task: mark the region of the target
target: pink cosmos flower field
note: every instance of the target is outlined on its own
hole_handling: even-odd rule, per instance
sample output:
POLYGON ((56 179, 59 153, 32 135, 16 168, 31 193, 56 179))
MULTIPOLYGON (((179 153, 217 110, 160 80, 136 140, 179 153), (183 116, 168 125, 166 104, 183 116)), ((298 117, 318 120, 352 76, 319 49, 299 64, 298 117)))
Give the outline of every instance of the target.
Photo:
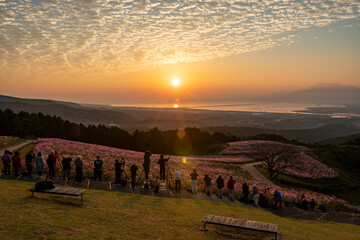
MULTIPOLYGON (((236 179, 235 189, 239 197, 242 184, 246 181, 250 187, 256 185, 261 192, 265 192, 265 189, 270 188, 271 195, 277 188, 287 200, 293 200, 297 199, 304 193, 308 199, 314 198, 318 202, 336 204, 346 202, 333 196, 309 192, 298 191, 294 189, 282 188, 278 186, 270 186, 254 178, 239 165, 232 162, 237 157, 232 157, 228 163, 221 158, 216 158, 215 156, 191 157, 171 156, 168 162, 172 185, 174 180, 173 174, 177 168, 182 172, 183 184, 184 188, 190 188, 190 175, 195 167, 199 175, 198 182, 200 189, 204 189, 204 183, 203 179, 205 174, 208 174, 212 180, 213 184, 216 190, 216 179, 220 174, 225 180, 225 185, 231 175, 236 179)), ((144 153, 135 151, 121 149, 98 145, 52 138, 41 138, 35 148, 35 152, 42 152, 44 160, 52 150, 56 150, 59 154, 59 158, 66 157, 72 157, 74 161, 79 154, 84 164, 84 174, 88 177, 92 177, 94 160, 98 154, 104 162, 104 176, 106 179, 113 180, 115 175, 114 168, 115 159, 124 158, 126 162, 125 171, 129 177, 130 166, 134 163, 139 167, 138 176, 141 182, 144 178, 143 168, 142 166, 144 153)), ((151 157, 151 167, 149 177, 153 183, 159 182, 159 166, 157 162, 159 158, 159 154, 153 154, 151 157)))
MULTIPOLYGON (((303 152, 301 152, 300 156, 296 159, 294 159, 294 165, 285 170, 284 174, 290 175, 298 177, 319 179, 317 178, 333 178, 339 176, 339 175, 336 171, 317 160, 308 155, 303 152)), ((228 147, 219 153, 221 155, 230 156, 234 157, 237 156, 242 158, 246 158, 254 161, 250 156, 255 153, 254 149, 250 146, 253 144, 259 144, 264 143, 276 145, 280 144, 285 145, 282 143, 272 141, 254 140, 249 141, 242 141, 232 142, 228 143, 228 147)))

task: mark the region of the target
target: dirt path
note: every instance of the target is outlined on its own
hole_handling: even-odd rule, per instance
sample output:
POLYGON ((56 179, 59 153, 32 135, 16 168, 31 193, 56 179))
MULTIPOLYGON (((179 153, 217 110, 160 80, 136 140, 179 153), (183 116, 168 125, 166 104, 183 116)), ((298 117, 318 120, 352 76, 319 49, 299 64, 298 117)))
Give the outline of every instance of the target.
POLYGON ((0 155, 2 156, 4 154, 5 150, 7 150, 11 152, 15 151, 24 147, 34 142, 33 140, 27 140, 21 143, 20 144, 5 148, 0 150, 0 155))
POLYGON ((252 162, 254 163, 249 163, 242 165, 243 169, 247 171, 255 178, 262 181, 263 182, 271 186, 276 186, 276 185, 263 175, 253 166, 261 164, 261 162, 252 162))

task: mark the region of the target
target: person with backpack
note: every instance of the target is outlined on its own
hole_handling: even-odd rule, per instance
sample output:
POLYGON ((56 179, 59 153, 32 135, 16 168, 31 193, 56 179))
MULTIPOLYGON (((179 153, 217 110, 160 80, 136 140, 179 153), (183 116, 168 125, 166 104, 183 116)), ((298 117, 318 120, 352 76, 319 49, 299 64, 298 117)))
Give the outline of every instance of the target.
POLYGON ((242 186, 242 190, 244 197, 244 202, 246 203, 248 202, 249 188, 249 187, 245 181, 244 184, 242 186))
POLYGON ((176 169, 175 174, 175 188, 176 192, 180 193, 181 189, 181 176, 182 174, 179 169, 176 169))
POLYGON ((211 197, 212 193, 212 184, 211 182, 212 180, 206 173, 204 178, 205 186, 205 193, 209 196, 211 197))
POLYGON ((138 168, 136 164, 134 162, 130 168, 131 174, 131 178, 132 182, 131 180, 132 188, 134 190, 136 190, 136 175, 138 168))
POLYGON ((170 157, 170 155, 168 158, 164 158, 164 156, 162 153, 160 156, 160 160, 159 158, 158 163, 160 166, 160 180, 163 180, 167 179, 165 177, 166 163, 169 161, 170 157))
POLYGON ((306 199, 305 197, 301 203, 301 208, 304 210, 308 210, 309 209, 309 205, 307 200, 306 199))
POLYGON ((145 176, 145 180, 148 180, 149 178, 150 165, 151 161, 150 156, 153 154, 149 151, 146 151, 144 155, 144 160, 143 164, 145 176))
POLYGON ((254 203, 255 206, 258 206, 259 198, 259 191, 255 184, 254 183, 252 191, 254 203))
POLYGON ((258 205, 263 208, 268 208, 269 204, 267 199, 264 194, 260 193, 259 198, 259 200, 258 205))
POLYGON ((191 179, 191 183, 192 193, 195 194, 197 193, 197 177, 199 176, 197 172, 196 173, 196 169, 195 168, 191 174, 190 173, 191 179))
POLYGON ((234 180, 232 176, 230 176, 230 180, 227 182, 227 186, 229 194, 229 198, 232 202, 234 199, 234 186, 236 181, 234 180))
POLYGON ((79 183, 83 182, 82 181, 83 175, 83 163, 81 159, 81 157, 82 156, 78 155, 74 163, 75 163, 75 174, 76 172, 75 181, 79 183))
POLYGON ((95 179, 95 182, 98 177, 100 182, 101 180, 102 175, 103 171, 102 170, 103 162, 100 158, 100 156, 95 157, 97 158, 94 162, 94 181, 95 179))
POLYGON ((5 152, 3 156, 2 155, 2 159, 4 167, 4 174, 10 175, 11 163, 11 152, 7 150, 5 150, 5 152))
POLYGON ((32 150, 27 154, 26 155, 25 162, 26 164, 28 176, 31 177, 32 175, 33 168, 33 164, 35 159, 35 153, 34 155, 33 150, 32 150))
POLYGON ((218 190, 219 192, 219 198, 222 199, 223 195, 224 180, 221 175, 217 178, 217 180, 216 181, 218 190))
POLYGON ((281 193, 277 190, 275 190, 275 192, 273 194, 274 199, 275 203, 275 209, 281 208, 282 202, 282 198, 281 193))
POLYGON ((44 170, 44 164, 41 152, 38 152, 36 159, 35 158, 36 168, 37 173, 40 177, 43 174, 44 170))
POLYGON ((52 151, 48 156, 47 160, 46 160, 48 167, 49 171, 48 176, 54 178, 55 173, 55 169, 56 159, 57 158, 54 151, 52 151))
POLYGON ((63 171, 63 180, 66 180, 67 178, 67 183, 71 182, 70 181, 71 164, 72 158, 70 157, 65 158, 65 156, 62 161, 63 171))

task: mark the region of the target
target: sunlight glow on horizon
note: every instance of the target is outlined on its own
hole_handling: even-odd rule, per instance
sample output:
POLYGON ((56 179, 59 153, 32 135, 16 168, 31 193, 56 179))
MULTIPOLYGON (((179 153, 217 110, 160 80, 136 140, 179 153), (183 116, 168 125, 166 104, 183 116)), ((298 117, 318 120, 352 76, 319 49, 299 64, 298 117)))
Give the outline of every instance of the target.
POLYGON ((178 87, 180 84, 180 80, 178 78, 174 78, 173 77, 172 82, 173 87, 178 87))

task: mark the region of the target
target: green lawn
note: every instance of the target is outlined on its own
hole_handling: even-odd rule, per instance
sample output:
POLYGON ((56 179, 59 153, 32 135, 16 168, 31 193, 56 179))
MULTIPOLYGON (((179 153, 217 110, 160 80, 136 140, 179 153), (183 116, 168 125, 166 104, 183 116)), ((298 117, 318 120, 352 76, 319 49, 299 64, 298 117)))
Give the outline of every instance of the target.
POLYGON ((26 190, 34 185, 31 183, 18 181, 0 180, 0 206, 1 212, 0 239, 134 239, 274 239, 272 235, 209 225, 209 232, 202 232, 201 219, 206 213, 260 221, 279 224, 279 239, 328 239, 350 239, 359 239, 360 233, 360 227, 355 225, 335 223, 322 223, 318 222, 293 220, 279 217, 264 211, 249 207, 244 207, 232 204, 186 199, 174 199, 134 195, 116 192, 88 190, 85 195, 85 202, 82 207, 79 203, 79 198, 52 195, 36 194, 34 198, 30 198, 31 194, 26 190))

